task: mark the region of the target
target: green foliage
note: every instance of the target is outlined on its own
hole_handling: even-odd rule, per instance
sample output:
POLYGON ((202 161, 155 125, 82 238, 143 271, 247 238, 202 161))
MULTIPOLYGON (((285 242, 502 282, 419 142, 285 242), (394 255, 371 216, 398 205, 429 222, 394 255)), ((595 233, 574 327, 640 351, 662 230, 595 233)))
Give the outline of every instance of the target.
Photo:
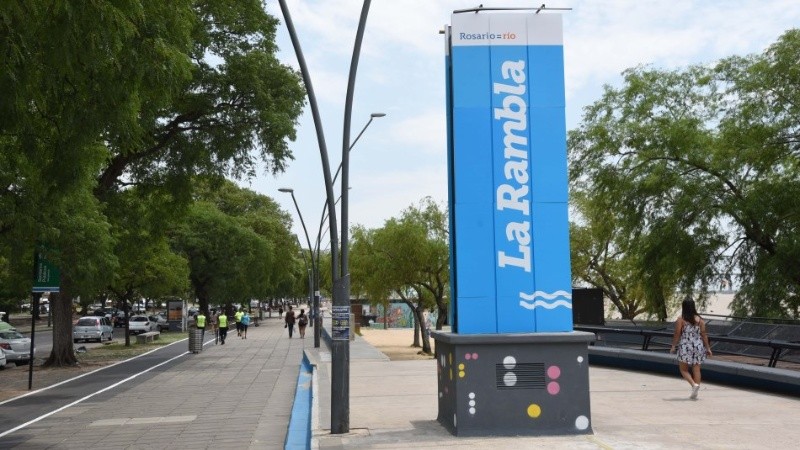
MULTIPOLYGON (((168 251, 163 232, 171 228, 168 216, 180 216, 192 199, 195 174, 253 176, 259 158, 272 173, 283 170, 291 156, 287 141, 294 138, 297 118, 302 111, 304 92, 299 75, 276 59, 274 37, 277 20, 267 14, 258 0, 90 1, 32 0, 21 2, 0 2, 0 257, 0 298, 26 298, 30 289, 34 246, 39 242, 47 245, 48 257, 62 269, 62 293, 55 301, 67 304, 74 295, 95 298, 110 288, 120 295, 175 292, 185 286, 186 262, 168 251)), ((283 255, 282 218, 254 216, 236 219, 249 224, 235 227, 238 245, 251 241, 270 260, 251 270, 262 270, 263 285, 284 281, 289 276, 274 262, 283 255)), ((52 362, 72 364, 70 317, 56 317, 52 362)), ((205 215, 200 207, 191 209, 196 219, 205 215)), ((226 229, 212 214, 208 222, 226 229)))
POLYGON ((664 319, 670 302, 680 295, 693 292, 703 298, 712 282, 731 273, 738 273, 743 284, 736 302, 737 313, 777 316, 797 316, 798 306, 800 232, 800 181, 797 170, 800 114, 800 78, 796 63, 800 54, 800 31, 790 30, 761 55, 728 58, 712 66, 693 66, 683 70, 668 71, 642 67, 625 71, 622 88, 606 87, 602 99, 586 108, 583 122, 569 137, 572 188, 580 214, 573 239, 574 274, 581 280, 609 291, 626 291, 629 304, 643 306, 628 309, 629 315, 644 310, 664 319), (598 278, 590 256, 600 257, 620 286, 598 278))
POLYGON ((449 256, 447 231, 447 213, 429 198, 425 198, 418 206, 411 206, 402 212, 401 217, 387 220, 382 228, 370 230, 358 226, 353 229, 350 255, 351 259, 352 290, 363 294, 376 304, 383 302, 395 295, 405 298, 412 298, 419 308, 438 308, 440 320, 437 324, 439 328, 446 317, 449 289, 449 256))
POLYGON ((184 222, 179 225, 173 235, 173 246, 187 258, 189 265, 191 285, 197 297, 204 306, 210 303, 242 302, 255 298, 267 298, 294 286, 298 273, 298 256, 294 237, 289 232, 289 216, 271 199, 248 190, 239 188, 229 181, 206 179, 198 182, 197 200, 190 208, 184 222))

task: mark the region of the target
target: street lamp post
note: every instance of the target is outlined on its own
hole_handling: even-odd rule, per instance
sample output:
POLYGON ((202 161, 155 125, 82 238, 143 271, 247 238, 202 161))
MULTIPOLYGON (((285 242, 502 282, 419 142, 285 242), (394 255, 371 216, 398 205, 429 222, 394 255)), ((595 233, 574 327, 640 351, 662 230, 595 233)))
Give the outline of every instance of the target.
POLYGON ((315 348, 319 347, 320 343, 317 337, 318 335, 318 325, 317 318, 319 314, 319 296, 315 290, 314 292, 314 287, 316 284, 315 280, 318 280, 318 274, 319 262, 315 263, 313 250, 307 228, 304 222, 303 217, 292 188, 279 188, 278 191, 286 193, 290 193, 292 198, 302 225, 308 245, 311 263, 309 284, 310 291, 310 295, 309 299, 311 303, 312 313, 314 317, 314 332, 315 336, 314 343, 315 348))
POLYGON ((354 87, 359 56, 371 0, 364 0, 357 30, 350 67, 347 92, 345 101, 342 168, 342 225, 343 233, 341 262, 339 258, 338 230, 336 224, 333 186, 325 141, 317 103, 309 73, 295 29, 285 0, 278 0, 296 54, 308 96, 320 149, 329 215, 331 242, 334 326, 332 327, 331 414, 331 434, 349 433, 349 324, 337 330, 337 321, 345 311, 349 314, 350 302, 350 285, 349 281, 346 230, 348 226, 348 201, 347 190, 349 183, 349 165, 350 127, 354 87))

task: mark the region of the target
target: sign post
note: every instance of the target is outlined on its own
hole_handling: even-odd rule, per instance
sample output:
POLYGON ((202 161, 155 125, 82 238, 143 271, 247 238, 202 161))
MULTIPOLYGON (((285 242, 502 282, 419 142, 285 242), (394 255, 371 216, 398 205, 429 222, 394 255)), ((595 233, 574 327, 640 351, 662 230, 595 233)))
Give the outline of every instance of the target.
MULTIPOLYGON (((60 273, 57 267, 49 261, 42 255, 41 251, 37 250, 34 256, 34 280, 32 291, 33 298, 31 308, 32 315, 31 322, 31 337, 29 361, 29 366, 28 389, 32 390, 32 377, 34 360, 36 313, 38 312, 39 302, 44 292, 58 293, 60 290, 60 273)), ((48 320, 49 322, 50 312, 48 307, 48 320)))

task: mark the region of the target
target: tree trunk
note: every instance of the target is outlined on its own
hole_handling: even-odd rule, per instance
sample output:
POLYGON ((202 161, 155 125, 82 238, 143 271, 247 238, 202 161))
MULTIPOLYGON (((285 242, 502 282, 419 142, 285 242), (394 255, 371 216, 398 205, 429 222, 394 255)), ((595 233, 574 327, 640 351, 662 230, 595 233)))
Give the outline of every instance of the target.
POLYGON ((415 347, 420 347, 420 330, 421 332, 420 322, 417 317, 415 308, 411 310, 414 315, 414 337, 412 346, 415 347))
POLYGON ((124 332, 125 338, 125 346, 128 347, 130 346, 130 333, 129 329, 130 317, 130 311, 129 302, 124 297, 122 300, 122 305, 125 318, 124 332))
POLYGON ((415 311, 416 321, 419 325, 421 333, 422 339, 422 352, 431 356, 432 352, 430 342, 429 335, 426 329, 426 325, 423 313, 423 309, 420 304, 415 311))
POLYGON ((73 328, 72 315, 72 305, 71 284, 67 276, 62 273, 61 282, 60 293, 51 293, 50 298, 50 305, 53 322, 52 336, 53 344, 50 355, 43 365, 46 367, 54 367, 73 366, 77 364, 77 360, 75 356, 72 335, 73 328))
POLYGON ((437 331, 441 331, 444 324, 445 324, 448 314, 448 310, 447 305, 443 303, 439 303, 437 300, 437 310, 438 308, 437 314, 436 327, 435 325, 437 331))

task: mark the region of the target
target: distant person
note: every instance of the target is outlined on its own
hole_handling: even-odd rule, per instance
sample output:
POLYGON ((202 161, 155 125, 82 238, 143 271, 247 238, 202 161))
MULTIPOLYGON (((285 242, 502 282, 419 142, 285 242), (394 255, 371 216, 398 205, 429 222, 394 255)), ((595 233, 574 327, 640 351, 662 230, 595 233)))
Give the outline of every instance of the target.
POLYGON ((295 321, 295 314, 293 311, 291 306, 288 307, 284 320, 285 320, 285 328, 288 328, 288 333, 290 338, 292 338, 295 321))
POLYGON ((228 328, 228 318, 223 309, 219 314, 217 319, 219 326, 219 337, 221 345, 224 345, 227 334, 228 328))
POLYGON ((707 356, 712 356, 704 321, 697 313, 694 300, 683 300, 681 316, 676 320, 673 340, 670 353, 675 352, 677 346, 677 358, 679 362, 679 369, 682 376, 692 387, 690 398, 696 400, 700 389, 701 377, 701 365, 705 360, 707 356), (691 374, 689 367, 691 365, 691 374))
POLYGON ((241 320, 241 328, 242 326, 241 336, 242 340, 247 338, 247 332, 251 319, 247 311, 244 311, 241 320))
POLYGON ((202 311, 199 311, 196 317, 195 318, 196 328, 200 330, 201 330, 201 343, 204 338, 204 334, 206 326, 206 317, 202 311))
POLYGON ((209 316, 210 316, 208 321, 210 327, 214 334, 215 340, 215 345, 217 345, 219 340, 218 321, 218 315, 214 313, 213 309, 212 311, 209 316))
POLYGON ((240 308, 235 312, 234 316, 236 325, 237 332, 237 336, 241 336, 242 327, 241 324, 241 320, 244 314, 241 308, 240 308))
POLYGON ((297 318, 298 328, 299 333, 301 338, 304 338, 305 334, 305 331, 308 324, 308 317, 305 313, 304 309, 301 309, 299 314, 297 318))
POLYGON ((284 310, 282 305, 280 305, 278 310, 279 314, 279 318, 283 318, 283 314, 284 310))

